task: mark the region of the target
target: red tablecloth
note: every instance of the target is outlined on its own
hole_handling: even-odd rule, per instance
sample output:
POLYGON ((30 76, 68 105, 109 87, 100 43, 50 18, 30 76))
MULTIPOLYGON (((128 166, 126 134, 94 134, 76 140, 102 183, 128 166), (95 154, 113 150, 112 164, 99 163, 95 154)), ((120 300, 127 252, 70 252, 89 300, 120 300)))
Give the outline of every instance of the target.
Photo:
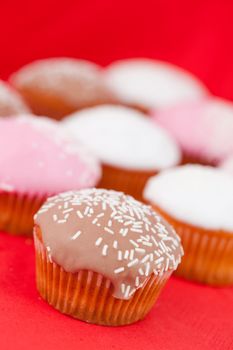
MULTIPOLYGON (((70 0, 63 1, 53 0, 28 1, 7 0, 0 3, 0 78, 5 78, 14 70, 33 59, 52 56, 70 56, 87 58, 104 65, 118 58, 137 56, 145 56, 166 60, 188 69, 200 77, 215 94, 233 99, 233 51, 232 47, 233 29, 233 1, 229 0, 70 0)), ((39 298, 35 288, 33 242, 24 238, 16 238, 0 233, 0 350, 87 349, 113 349, 206 350, 233 350, 233 289, 215 289, 183 281, 175 278, 171 279, 153 310, 145 320, 135 325, 116 329, 89 325, 66 317, 55 311, 39 298)))
POLYGON ((21 237, 13 237, 0 232, 0 350, 9 350, 17 349, 24 350, 79 349, 83 350, 92 349, 110 349, 121 350, 125 349, 142 350, 205 350, 210 349, 215 350, 233 350, 233 288, 217 289, 203 286, 184 281, 175 277, 171 278, 153 309, 146 319, 134 325, 116 328, 105 327, 90 325, 80 321, 74 320, 57 312, 40 298, 35 288, 34 252, 32 240, 21 237))

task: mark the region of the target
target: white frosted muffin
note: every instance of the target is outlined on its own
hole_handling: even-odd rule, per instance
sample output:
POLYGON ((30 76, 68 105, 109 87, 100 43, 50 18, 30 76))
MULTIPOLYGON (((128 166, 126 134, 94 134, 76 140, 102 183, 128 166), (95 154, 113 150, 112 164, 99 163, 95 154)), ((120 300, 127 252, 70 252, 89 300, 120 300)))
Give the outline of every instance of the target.
POLYGON ((208 93, 206 87, 194 76, 190 73, 172 64, 160 61, 149 59, 139 59, 127 59, 114 62, 106 68, 105 75, 106 81, 108 85, 118 98, 129 105, 136 106, 144 110, 158 109, 188 101, 197 100, 204 96, 208 93))
POLYGON ((178 274, 187 278, 215 285, 233 285, 233 177, 216 168, 198 165, 187 165, 168 170, 161 173, 156 177, 150 179, 147 184, 144 191, 144 198, 170 222, 180 236, 184 247, 185 257, 178 270, 178 274))
POLYGON ((114 106, 107 105, 83 110, 68 117, 63 121, 64 127, 68 129, 72 135, 88 146, 103 163, 103 177, 100 186, 104 188, 120 190, 132 195, 138 199, 141 199, 142 190, 146 181, 149 177, 163 169, 177 165, 180 160, 180 153, 179 149, 174 141, 165 130, 155 124, 138 111, 124 107, 114 106))
POLYGON ((26 65, 12 75, 10 80, 14 87, 22 94, 34 113, 40 115, 45 115, 57 119, 61 119, 66 115, 82 108, 99 104, 112 102, 113 98, 112 94, 106 86, 102 78, 102 71, 101 67, 94 63, 82 59, 66 58, 63 57, 59 58, 50 58, 35 61, 26 65))
POLYGON ((9 84, 0 80, 0 116, 6 116, 20 114, 30 113, 29 107, 26 104, 23 99, 18 92, 13 89, 9 84))

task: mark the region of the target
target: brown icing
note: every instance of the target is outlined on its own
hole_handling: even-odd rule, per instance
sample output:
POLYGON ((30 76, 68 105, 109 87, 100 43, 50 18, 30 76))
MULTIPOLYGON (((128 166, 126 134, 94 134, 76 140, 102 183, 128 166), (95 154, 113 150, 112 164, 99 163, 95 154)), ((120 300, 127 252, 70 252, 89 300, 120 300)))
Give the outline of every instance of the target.
POLYGON ((183 252, 179 238, 170 225, 149 207, 120 192, 97 189, 89 189, 79 191, 67 192, 48 199, 35 216, 35 224, 40 227, 42 234, 42 239, 51 259, 69 272, 75 273, 79 270, 89 270, 97 272, 110 279, 114 286, 114 297, 122 299, 129 299, 137 289, 141 287, 152 273, 161 275, 168 270, 175 270, 181 259, 183 252))

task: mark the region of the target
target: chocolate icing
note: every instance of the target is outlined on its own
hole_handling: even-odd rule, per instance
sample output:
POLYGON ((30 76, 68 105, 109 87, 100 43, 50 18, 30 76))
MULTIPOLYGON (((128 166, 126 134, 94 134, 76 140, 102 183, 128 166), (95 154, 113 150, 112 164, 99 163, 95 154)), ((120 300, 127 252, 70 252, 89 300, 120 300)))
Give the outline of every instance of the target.
POLYGON ((181 259, 183 251, 179 238, 171 226, 149 207, 120 192, 111 191, 100 189, 88 189, 80 191, 67 192, 48 199, 35 216, 35 224, 41 228, 42 239, 51 260, 63 267, 66 271, 74 273, 80 270, 89 270, 97 272, 110 279, 114 287, 113 295, 120 299, 129 299, 137 289, 141 287, 152 273, 161 275, 168 270, 175 270, 181 259))

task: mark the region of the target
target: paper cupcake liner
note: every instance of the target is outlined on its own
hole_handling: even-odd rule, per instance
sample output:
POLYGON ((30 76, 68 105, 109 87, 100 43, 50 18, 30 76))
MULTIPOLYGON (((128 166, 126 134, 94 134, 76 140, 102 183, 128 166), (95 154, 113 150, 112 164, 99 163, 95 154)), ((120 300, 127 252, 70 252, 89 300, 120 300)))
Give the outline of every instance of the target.
POLYGON ((162 215, 174 228, 181 239, 185 254, 178 268, 175 272, 176 275, 192 280, 216 286, 233 285, 233 234, 223 231, 217 231, 204 229, 187 224, 174 219, 159 208, 154 205, 154 209, 162 215))
POLYGON ((35 195, 21 194, 13 192, 0 192, 0 230, 16 235, 21 234, 28 235, 32 235, 33 223, 33 216, 41 206, 45 200, 46 200, 47 196, 35 195))
POLYGON ((36 254, 36 274, 37 288, 41 296, 45 300, 56 309, 63 313, 83 321, 101 325, 116 326, 130 324, 144 318, 156 301, 161 291, 171 274, 171 271, 166 272, 161 276, 151 275, 145 284, 139 289, 135 293, 129 300, 118 299, 112 296, 113 290, 113 286, 110 280, 95 272, 86 270, 81 270, 76 273, 71 273, 64 271, 62 267, 51 261, 43 244, 38 236, 37 232, 34 232, 34 238, 36 254))
POLYGON ((156 171, 137 171, 119 168, 103 164, 102 169, 103 173, 102 174, 102 178, 97 186, 100 188, 112 189, 114 190, 121 191, 132 196, 138 200, 143 201, 142 193, 146 183, 148 179, 152 176, 156 175, 156 171))

